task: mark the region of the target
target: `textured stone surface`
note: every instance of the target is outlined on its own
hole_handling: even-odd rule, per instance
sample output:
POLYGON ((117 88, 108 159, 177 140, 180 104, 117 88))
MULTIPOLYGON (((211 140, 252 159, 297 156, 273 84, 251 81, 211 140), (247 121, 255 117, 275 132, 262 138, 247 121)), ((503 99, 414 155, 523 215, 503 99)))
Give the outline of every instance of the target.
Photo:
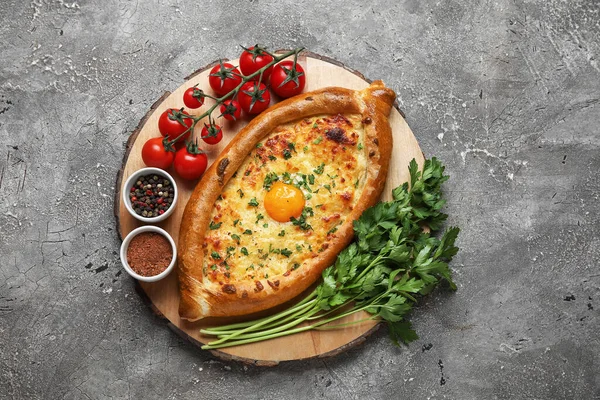
POLYGON ((0 398, 98 399, 109 398, 217 398, 350 399, 408 398, 423 399, 600 399, 600 270, 599 198, 600 188, 600 17, 598 1, 394 1, 284 2, 259 0, 234 2, 34 0, 0 2, 0 228, 0 398), (460 252, 453 265, 459 289, 455 294, 438 291, 421 304, 411 319, 422 338, 405 349, 392 347, 383 328, 362 346, 333 359, 286 363, 270 370, 220 361, 182 341, 148 310, 121 269, 112 209, 115 177, 121 161, 125 140, 149 107, 164 91, 178 87, 188 73, 220 57, 236 57, 239 45, 259 42, 278 49, 303 45, 317 53, 333 57, 371 78, 380 78, 397 91, 400 104, 425 153, 443 159, 452 178, 446 189, 451 224, 461 225, 460 252))

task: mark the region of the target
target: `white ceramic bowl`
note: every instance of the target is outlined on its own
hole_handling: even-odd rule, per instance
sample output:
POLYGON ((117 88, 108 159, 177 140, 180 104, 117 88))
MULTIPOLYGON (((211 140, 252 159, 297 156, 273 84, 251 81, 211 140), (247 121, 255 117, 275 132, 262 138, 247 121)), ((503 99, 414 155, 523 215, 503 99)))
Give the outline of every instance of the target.
POLYGON ((175 243, 171 236, 164 230, 158 227, 150 225, 142 226, 135 229, 126 236, 122 243, 120 250, 120 257, 123 266, 129 275, 138 280, 145 282, 156 282, 167 276, 174 268, 177 257, 177 252, 175 243), (155 232, 161 234, 168 239, 171 245, 173 253, 173 257, 167 268, 159 274, 154 276, 142 276, 133 271, 133 270, 129 265, 127 259, 127 250, 132 239, 139 234, 144 232, 155 232))
POLYGON ((122 189, 122 199, 128 211, 134 218, 147 223, 156 223, 164 220, 170 216, 174 210, 178 199, 178 190, 177 185, 173 177, 164 170, 152 167, 147 167, 139 170, 132 174, 126 181, 122 189), (144 217, 136 213, 133 208, 129 197, 130 189, 138 179, 142 176, 152 174, 163 176, 170 181, 174 189, 174 196, 170 207, 161 215, 154 217, 144 217))

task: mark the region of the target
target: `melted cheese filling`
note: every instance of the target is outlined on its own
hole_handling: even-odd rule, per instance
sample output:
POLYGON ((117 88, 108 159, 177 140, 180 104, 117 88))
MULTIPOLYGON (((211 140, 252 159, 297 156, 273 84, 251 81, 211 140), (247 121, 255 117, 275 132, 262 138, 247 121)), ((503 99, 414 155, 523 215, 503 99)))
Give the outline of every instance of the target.
MULTIPOLYGON (((214 207, 204 243, 205 253, 203 274, 215 283, 226 284, 242 281, 257 281, 264 279, 272 286, 279 283, 276 277, 306 266, 336 238, 336 227, 344 223, 361 195, 367 177, 367 156, 364 144, 364 128, 359 115, 323 115, 304 119, 280 126, 259 142, 224 188, 214 207), (264 205, 264 199, 275 181, 291 185, 301 190, 305 201, 302 214, 288 222, 279 222, 271 218, 264 205)), ((258 281, 256 286, 261 289, 262 285, 258 281)))

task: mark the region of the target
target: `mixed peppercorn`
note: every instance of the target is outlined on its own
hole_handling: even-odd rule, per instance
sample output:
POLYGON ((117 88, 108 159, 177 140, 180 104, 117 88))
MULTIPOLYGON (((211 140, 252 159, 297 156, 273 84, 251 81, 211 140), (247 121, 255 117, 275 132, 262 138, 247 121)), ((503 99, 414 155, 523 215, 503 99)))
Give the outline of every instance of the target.
POLYGON ((171 207, 174 197, 174 188, 172 184, 169 180, 162 176, 154 174, 141 176, 130 189, 129 197, 131 202, 132 207, 135 213, 143 217, 150 218, 156 217, 165 213, 171 207))

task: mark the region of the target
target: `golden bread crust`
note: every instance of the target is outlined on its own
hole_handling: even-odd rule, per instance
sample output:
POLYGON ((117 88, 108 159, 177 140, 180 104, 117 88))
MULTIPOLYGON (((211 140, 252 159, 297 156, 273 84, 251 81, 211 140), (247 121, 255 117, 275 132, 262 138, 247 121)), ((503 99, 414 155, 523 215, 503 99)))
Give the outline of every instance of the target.
POLYGON ((339 252, 345 248, 353 238, 353 223, 364 210, 377 202, 385 184, 392 148, 392 137, 388 116, 395 99, 395 93, 380 81, 375 81, 366 89, 359 91, 336 87, 331 87, 299 95, 274 105, 254 119, 236 135, 207 171, 196 187, 185 208, 180 230, 178 249, 178 269, 180 298, 179 313, 182 318, 193 321, 210 316, 232 316, 248 314, 268 309, 291 299, 305 290, 319 278, 323 270, 334 263, 339 252), (368 156, 366 182, 355 207, 351 210, 342 224, 338 226, 334 241, 313 259, 310 268, 300 268, 295 271, 259 281, 262 288, 258 291, 256 280, 238 281, 233 284, 220 285, 207 279, 203 269, 206 248, 204 242, 211 220, 211 212, 224 187, 258 143, 280 125, 316 115, 340 113, 361 114, 364 127, 364 147, 368 156))

